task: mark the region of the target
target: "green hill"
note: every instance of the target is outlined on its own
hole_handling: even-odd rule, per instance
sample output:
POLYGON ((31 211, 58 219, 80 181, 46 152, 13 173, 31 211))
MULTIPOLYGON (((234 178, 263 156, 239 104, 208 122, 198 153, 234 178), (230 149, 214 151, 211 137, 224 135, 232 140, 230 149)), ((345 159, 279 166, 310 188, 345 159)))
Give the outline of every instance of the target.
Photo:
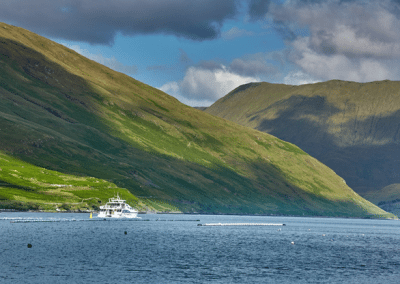
MULTIPOLYGON (((100 65, 58 44, 23 29, 0 23, 0 150, 5 156, 31 165, 31 178, 40 182, 42 167, 73 179, 83 178, 90 180, 109 183, 130 191, 140 204, 151 206, 164 210, 176 209, 185 212, 348 216, 371 217, 392 216, 355 194, 333 171, 295 146, 269 135, 222 119, 184 105, 161 91, 100 65)), ((45 190, 49 182, 26 184, 26 177, 20 174, 18 179, 10 179, 0 170, 0 179, 3 183, 0 192, 7 192, 2 199, 28 202, 41 198, 31 197, 25 192, 34 191, 38 194, 62 197, 59 192, 45 190)), ((102 188, 95 188, 89 184, 86 188, 85 198, 98 195, 102 188)), ((62 195, 69 194, 64 186, 62 195)), ((4 163, 0 158, 0 169, 4 163)), ((70 184, 65 181, 56 184, 70 184)), ((75 196, 82 197, 76 191, 75 196)))
POLYGON ((365 199, 366 198, 375 204, 376 204, 381 208, 388 212, 391 212, 396 215, 400 215, 400 184, 391 184, 378 191, 373 191, 369 192, 365 195, 365 199))
POLYGON ((155 211, 159 210, 179 212, 177 208, 165 203, 152 201, 147 199, 140 200, 126 189, 117 187, 116 185, 104 180, 86 176, 75 176, 61 173, 41 168, 0 153, 0 162, 1 166, 0 171, 0 208, 5 209, 63 211, 70 210, 77 211, 98 210, 100 205, 108 201, 108 198, 117 194, 136 208, 143 211, 155 211))
POLYGON ((400 150, 398 146, 400 141, 400 82, 385 81, 366 83, 347 82, 334 80, 326 82, 299 86, 292 86, 264 83, 249 84, 238 88, 208 108, 207 112, 250 127, 269 133, 289 142, 293 143, 334 170, 339 176, 343 177, 349 186, 359 194, 367 196, 368 192, 379 190, 388 185, 400 182, 400 150))

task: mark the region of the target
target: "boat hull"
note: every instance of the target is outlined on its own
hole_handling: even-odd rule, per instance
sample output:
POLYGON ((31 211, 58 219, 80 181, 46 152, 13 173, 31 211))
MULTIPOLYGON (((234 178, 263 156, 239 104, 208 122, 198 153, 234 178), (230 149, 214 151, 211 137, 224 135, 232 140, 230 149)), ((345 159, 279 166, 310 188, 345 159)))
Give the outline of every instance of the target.
POLYGON ((132 212, 134 213, 125 213, 117 214, 119 213, 109 214, 100 213, 96 216, 99 218, 138 218, 137 215, 138 213, 136 212, 132 212))

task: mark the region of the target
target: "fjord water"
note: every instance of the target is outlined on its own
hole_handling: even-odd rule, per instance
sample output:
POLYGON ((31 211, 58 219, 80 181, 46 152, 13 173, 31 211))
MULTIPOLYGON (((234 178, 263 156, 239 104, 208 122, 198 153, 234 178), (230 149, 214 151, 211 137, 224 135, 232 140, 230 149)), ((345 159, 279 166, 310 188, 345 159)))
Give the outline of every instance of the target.
POLYGON ((115 220, 89 219, 89 214, 11 213, 0 213, 0 283, 397 283, 400 278, 400 220, 378 220, 322 218, 195 215, 141 215, 142 220, 115 220), (200 223, 283 223, 287 226, 252 226, 218 227, 196 226, 200 223), (55 221, 51 222, 33 222, 29 221, 55 221))

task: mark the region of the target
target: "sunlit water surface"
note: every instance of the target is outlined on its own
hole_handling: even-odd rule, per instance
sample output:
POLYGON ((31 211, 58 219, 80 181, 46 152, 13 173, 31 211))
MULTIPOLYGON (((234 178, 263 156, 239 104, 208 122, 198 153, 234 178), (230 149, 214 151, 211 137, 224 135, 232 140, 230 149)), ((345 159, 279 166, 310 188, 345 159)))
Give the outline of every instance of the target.
POLYGON ((0 283, 375 283, 400 283, 400 221, 390 220, 374 220, 319 218, 199 215, 140 215, 142 220, 115 220, 89 219, 89 214, 4 213, 0 214, 0 283), (228 226, 206 227, 197 225, 205 223, 283 223, 287 226, 228 226))

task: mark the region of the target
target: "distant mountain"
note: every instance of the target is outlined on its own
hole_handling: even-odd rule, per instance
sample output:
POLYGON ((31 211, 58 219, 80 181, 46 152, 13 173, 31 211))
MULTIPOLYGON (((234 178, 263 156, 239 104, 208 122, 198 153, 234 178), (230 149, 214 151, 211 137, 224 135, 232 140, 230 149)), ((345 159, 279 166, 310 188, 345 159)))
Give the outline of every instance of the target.
POLYGON ((390 212, 398 216, 400 215, 400 184, 391 184, 378 191, 373 191, 369 192, 365 195, 365 199, 366 198, 375 204, 376 204, 381 208, 388 212, 390 212))
POLYGON ((196 109, 203 111, 207 109, 207 107, 193 107, 196 109))
POLYGON ((343 177, 348 185, 359 194, 364 195, 371 191, 376 191, 391 184, 400 183, 400 82, 385 81, 366 83, 347 82, 334 80, 326 82, 299 86, 263 83, 254 83, 241 86, 216 102, 205 111, 207 112, 255 129, 269 133, 279 138, 295 144, 308 153, 333 169, 339 176, 343 177))
POLYGON ((138 204, 151 205, 157 210, 178 210, 184 212, 348 216, 371 217, 391 216, 353 192, 333 171, 295 146, 269 135, 211 115, 184 105, 161 91, 114 71, 88 59, 63 46, 23 29, 0 23, 0 153, 0 168, 7 166, 7 171, 0 170, 0 198, 3 202, 12 201, 36 203, 51 199, 72 203, 79 197, 91 198, 95 194, 102 194, 103 201, 106 194, 102 186, 94 187, 96 183, 128 189, 138 204), (48 170, 55 171, 56 180, 62 180, 54 183, 45 174, 48 170), (88 181, 86 185, 79 186, 78 180, 88 181), (19 161, 17 165, 10 166, 10 161, 19 161), (76 197, 69 199, 64 197, 71 194, 76 197), (53 184, 63 184, 59 189, 53 184))

